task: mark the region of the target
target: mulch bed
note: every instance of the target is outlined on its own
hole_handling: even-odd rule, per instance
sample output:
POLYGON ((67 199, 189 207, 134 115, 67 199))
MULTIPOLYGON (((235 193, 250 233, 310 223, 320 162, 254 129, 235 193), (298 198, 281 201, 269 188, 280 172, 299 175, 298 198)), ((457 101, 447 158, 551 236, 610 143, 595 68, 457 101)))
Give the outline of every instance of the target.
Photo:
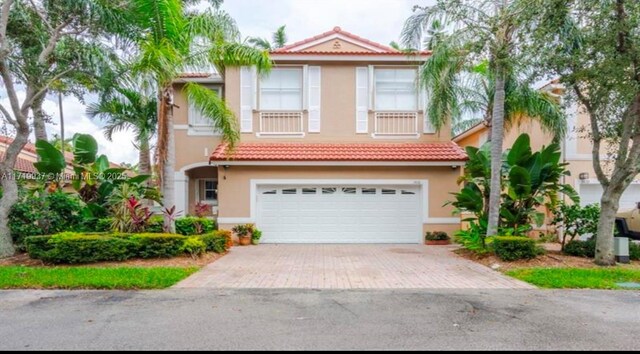
MULTIPOLYGON (((535 268, 553 268, 560 267, 565 268, 569 267, 574 268, 594 268, 599 267, 592 261, 594 259, 570 256, 563 254, 559 251, 559 247, 549 246, 545 245, 547 253, 530 260, 521 260, 510 262, 506 262, 501 260, 492 254, 478 255, 470 251, 461 248, 453 251, 454 253, 463 258, 471 260, 489 267, 499 266, 498 271, 505 272, 512 269, 535 268)), ((636 261, 626 265, 619 264, 620 267, 635 269, 640 269, 640 262, 636 261)))
POLYGON ((146 259, 132 259, 120 262, 102 262, 86 264, 70 265, 54 265, 46 264, 39 260, 32 259, 25 253, 17 255, 13 257, 2 259, 0 261, 0 266, 13 266, 20 265, 34 267, 77 267, 81 266, 102 267, 184 267, 194 267, 201 268, 221 258, 225 254, 220 254, 212 252, 208 252, 200 257, 195 259, 187 255, 183 255, 172 258, 146 259))

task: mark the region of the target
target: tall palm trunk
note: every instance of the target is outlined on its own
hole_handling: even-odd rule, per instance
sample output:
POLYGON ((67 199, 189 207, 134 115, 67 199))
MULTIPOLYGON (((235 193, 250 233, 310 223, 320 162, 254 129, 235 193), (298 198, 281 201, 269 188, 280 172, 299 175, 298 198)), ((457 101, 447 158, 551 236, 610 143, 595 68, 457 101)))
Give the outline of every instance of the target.
MULTIPOLYGON (((18 200, 18 186, 15 178, 13 178, 14 174, 13 168, 19 154, 27 143, 29 134, 29 127, 25 124, 20 124, 16 136, 5 152, 4 160, 0 162, 0 184, 2 187, 2 197, 0 200, 0 258, 8 257, 15 254, 15 250, 8 223, 8 218, 11 208, 18 200)), ((26 119, 19 119, 19 122, 26 121, 26 119)), ((28 113, 24 112, 25 116, 28 113)))
POLYGON ((138 171, 140 175, 151 175, 150 149, 148 137, 142 136, 139 142, 139 162, 138 171))
POLYGON ((35 99, 31 107, 33 114, 34 133, 36 140, 48 140, 45 123, 47 118, 42 106, 45 98, 45 94, 35 99))
MULTIPOLYGON (((173 126, 173 87, 170 85, 164 88, 161 97, 161 104, 162 109, 159 116, 159 122, 160 126, 158 147, 159 155, 158 153, 161 170, 161 175, 163 199, 163 204, 165 208, 171 208, 175 206, 174 166, 175 164, 175 146, 173 126)), ((175 232, 175 226, 173 220, 167 215, 165 215, 164 223, 165 229, 172 233, 175 232)))
POLYGON ((502 151, 503 144, 504 122, 505 90, 505 76, 503 68, 497 68, 496 72, 495 93, 494 97, 491 130, 491 180, 490 187, 489 210, 487 236, 493 236, 498 232, 500 207, 501 185, 502 151))

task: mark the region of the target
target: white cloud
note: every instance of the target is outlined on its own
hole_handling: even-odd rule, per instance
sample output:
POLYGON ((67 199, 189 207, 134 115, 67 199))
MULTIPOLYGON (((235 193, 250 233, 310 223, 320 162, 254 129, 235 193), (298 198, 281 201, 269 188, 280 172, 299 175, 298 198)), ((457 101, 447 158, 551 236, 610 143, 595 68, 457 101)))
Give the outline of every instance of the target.
POLYGON ((411 15, 413 6, 418 5, 423 6, 433 4, 436 0, 268 0, 226 0, 222 7, 236 20, 244 36, 258 36, 270 38, 272 32, 281 25, 286 25, 290 43, 304 39, 330 30, 337 25, 347 31, 376 42, 387 44, 393 40, 398 41, 405 20, 411 15))

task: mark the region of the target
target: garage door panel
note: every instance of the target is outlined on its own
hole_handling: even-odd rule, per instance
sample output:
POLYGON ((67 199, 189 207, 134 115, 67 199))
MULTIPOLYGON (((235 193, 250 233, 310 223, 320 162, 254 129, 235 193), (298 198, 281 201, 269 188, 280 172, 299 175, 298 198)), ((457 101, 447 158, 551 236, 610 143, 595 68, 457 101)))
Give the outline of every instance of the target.
POLYGON ((368 186, 267 186, 259 188, 257 204, 257 226, 263 230, 263 243, 421 243, 422 222, 420 212, 422 209, 417 186, 390 187, 368 186), (271 194, 263 194, 267 190, 271 194))
MULTIPOLYGON (((580 204, 583 206, 591 204, 600 204, 600 200, 602 196, 603 190, 600 184, 581 184, 579 187, 581 200, 580 204)), ((640 185, 636 184, 631 184, 620 198, 620 210, 635 208, 637 202, 640 202, 640 185)))

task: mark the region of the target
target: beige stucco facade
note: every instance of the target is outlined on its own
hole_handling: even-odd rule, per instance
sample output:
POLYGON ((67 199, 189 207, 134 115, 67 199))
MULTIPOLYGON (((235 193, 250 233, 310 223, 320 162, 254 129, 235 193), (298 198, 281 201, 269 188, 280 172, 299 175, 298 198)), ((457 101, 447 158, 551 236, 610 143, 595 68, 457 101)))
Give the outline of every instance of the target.
MULTIPOLYGON (((366 70, 370 85, 376 68, 417 70, 420 63, 426 56, 411 58, 380 45, 348 35, 336 28, 326 41, 316 41, 291 58, 274 53, 274 68, 298 68, 303 74, 304 105, 302 109, 294 113, 301 117, 302 127, 298 134, 262 135, 262 113, 270 111, 260 110, 262 78, 255 74, 252 100, 247 97, 247 68, 227 68, 223 76, 188 78, 175 83, 174 127, 176 147, 176 197, 178 208, 193 214, 195 204, 202 199, 202 181, 216 181, 217 200, 212 204, 221 228, 230 228, 239 223, 256 222, 255 207, 256 200, 252 193, 252 182, 259 180, 281 180, 294 181, 298 184, 320 180, 354 181, 361 185, 376 185, 375 181, 403 181, 408 184, 419 183, 425 187, 425 198, 421 197, 422 229, 434 231, 440 230, 452 233, 459 228, 459 218, 452 214, 453 208, 444 205, 458 188, 456 181, 461 172, 461 161, 450 164, 443 160, 433 164, 378 163, 374 162, 351 166, 324 161, 321 165, 311 163, 301 166, 280 161, 277 165, 262 163, 239 165, 219 163, 210 165, 209 156, 223 140, 211 131, 195 130, 187 97, 183 91, 184 81, 193 80, 219 91, 236 117, 241 132, 240 143, 305 143, 312 144, 341 143, 366 143, 377 144, 451 142, 451 131, 448 125, 436 132, 425 126, 423 111, 424 96, 416 90, 416 108, 408 112, 401 112, 403 121, 411 130, 410 134, 390 134, 382 131, 382 118, 374 108, 375 96, 367 97, 368 103, 366 130, 362 132, 362 118, 361 111, 363 90, 359 91, 358 80, 366 70), (319 129, 310 129, 311 112, 309 94, 312 67, 316 76, 314 85, 319 86, 319 106, 319 129), (249 112, 250 126, 247 122, 247 101, 253 108, 249 112)), ((373 85, 369 86, 365 95, 374 95, 373 85)))

